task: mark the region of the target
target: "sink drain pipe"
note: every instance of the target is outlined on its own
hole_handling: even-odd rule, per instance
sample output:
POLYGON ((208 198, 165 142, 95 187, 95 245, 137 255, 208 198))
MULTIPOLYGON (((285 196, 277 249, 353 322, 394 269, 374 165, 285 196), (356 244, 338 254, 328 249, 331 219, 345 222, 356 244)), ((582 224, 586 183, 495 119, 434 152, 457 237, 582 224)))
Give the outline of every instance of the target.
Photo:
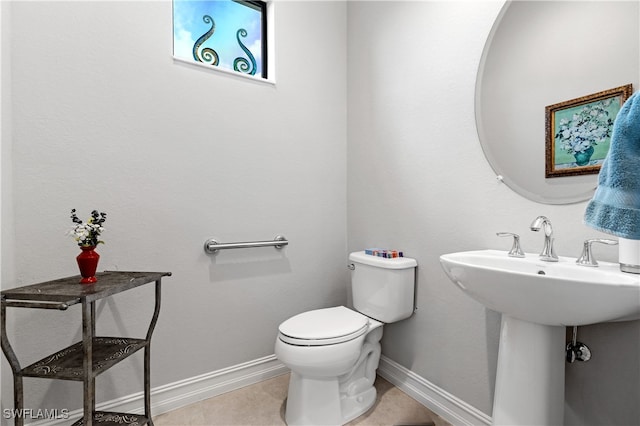
POLYGON ((568 363, 572 363, 576 361, 581 361, 585 362, 591 359, 591 352, 587 345, 578 341, 577 340, 577 326, 573 326, 573 336, 571 342, 568 343, 566 347, 566 360, 568 363))

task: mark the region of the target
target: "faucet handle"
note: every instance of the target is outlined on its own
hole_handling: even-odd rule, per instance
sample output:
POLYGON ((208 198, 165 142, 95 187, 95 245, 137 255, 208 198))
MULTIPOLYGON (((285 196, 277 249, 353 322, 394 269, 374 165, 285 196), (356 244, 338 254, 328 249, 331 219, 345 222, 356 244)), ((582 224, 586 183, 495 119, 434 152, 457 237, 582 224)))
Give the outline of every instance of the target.
POLYGON ((576 264, 582 266, 593 267, 597 267, 598 263, 595 259, 592 254, 591 246, 593 242, 601 243, 609 245, 617 245, 619 241, 615 240, 595 238, 596 239, 588 239, 584 241, 583 250, 581 256, 576 260, 576 264))
POLYGON ((500 237, 509 237, 509 236, 513 237, 513 244, 511 249, 508 254, 511 257, 524 258, 525 255, 521 248, 520 243, 520 236, 517 234, 509 232, 497 232, 496 235, 500 237))

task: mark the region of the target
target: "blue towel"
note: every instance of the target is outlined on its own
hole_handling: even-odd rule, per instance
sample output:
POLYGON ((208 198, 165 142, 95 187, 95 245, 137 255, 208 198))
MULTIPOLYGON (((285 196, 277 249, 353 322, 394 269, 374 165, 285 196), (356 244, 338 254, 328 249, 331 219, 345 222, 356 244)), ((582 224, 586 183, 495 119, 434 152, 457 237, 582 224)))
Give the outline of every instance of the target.
POLYGON ((624 238, 636 240, 640 240, 640 92, 635 92, 625 103, 619 112, 614 122, 610 147, 609 151, 602 165, 598 178, 598 186, 592 199, 588 204, 585 212, 584 223, 592 228, 624 238))

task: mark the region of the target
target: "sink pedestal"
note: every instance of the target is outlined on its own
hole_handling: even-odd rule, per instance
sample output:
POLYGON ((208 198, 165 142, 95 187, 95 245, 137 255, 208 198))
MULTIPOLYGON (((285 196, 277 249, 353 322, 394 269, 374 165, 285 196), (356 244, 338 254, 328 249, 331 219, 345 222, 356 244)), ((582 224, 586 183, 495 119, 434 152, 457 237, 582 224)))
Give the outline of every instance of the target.
POLYGON ((525 321, 503 314, 502 319, 492 420, 494 425, 516 426, 521 425, 562 425, 564 420, 565 348, 566 331, 564 326, 549 326, 525 321))

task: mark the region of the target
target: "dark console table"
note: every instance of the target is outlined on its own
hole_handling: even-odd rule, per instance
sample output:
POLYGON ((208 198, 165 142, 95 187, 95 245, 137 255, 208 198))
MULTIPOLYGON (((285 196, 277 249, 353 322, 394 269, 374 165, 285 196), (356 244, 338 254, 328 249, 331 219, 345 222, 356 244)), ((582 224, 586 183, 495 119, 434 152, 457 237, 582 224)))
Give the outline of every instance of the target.
MULTIPOLYGON (((170 276, 171 272, 131 272, 109 271, 96 274, 98 281, 91 285, 79 284, 79 275, 7 290, 0 292, 1 302, 1 347, 12 369, 14 381, 14 413, 24 413, 23 384, 23 377, 34 377, 54 379, 83 381, 84 416, 73 425, 112 425, 128 423, 153 425, 150 408, 150 341, 159 315, 161 296, 161 277, 170 276), (11 307, 65 310, 76 304, 80 304, 82 311, 82 340, 68 347, 50 355, 26 367, 22 368, 6 335, 6 308, 11 307), (95 337, 95 301, 155 281, 155 306, 152 318, 145 338, 111 337, 95 337), (99 411, 95 411, 95 378, 101 373, 144 347, 144 415, 99 411)), ((15 415, 15 426, 24 426, 24 415, 15 415)))

